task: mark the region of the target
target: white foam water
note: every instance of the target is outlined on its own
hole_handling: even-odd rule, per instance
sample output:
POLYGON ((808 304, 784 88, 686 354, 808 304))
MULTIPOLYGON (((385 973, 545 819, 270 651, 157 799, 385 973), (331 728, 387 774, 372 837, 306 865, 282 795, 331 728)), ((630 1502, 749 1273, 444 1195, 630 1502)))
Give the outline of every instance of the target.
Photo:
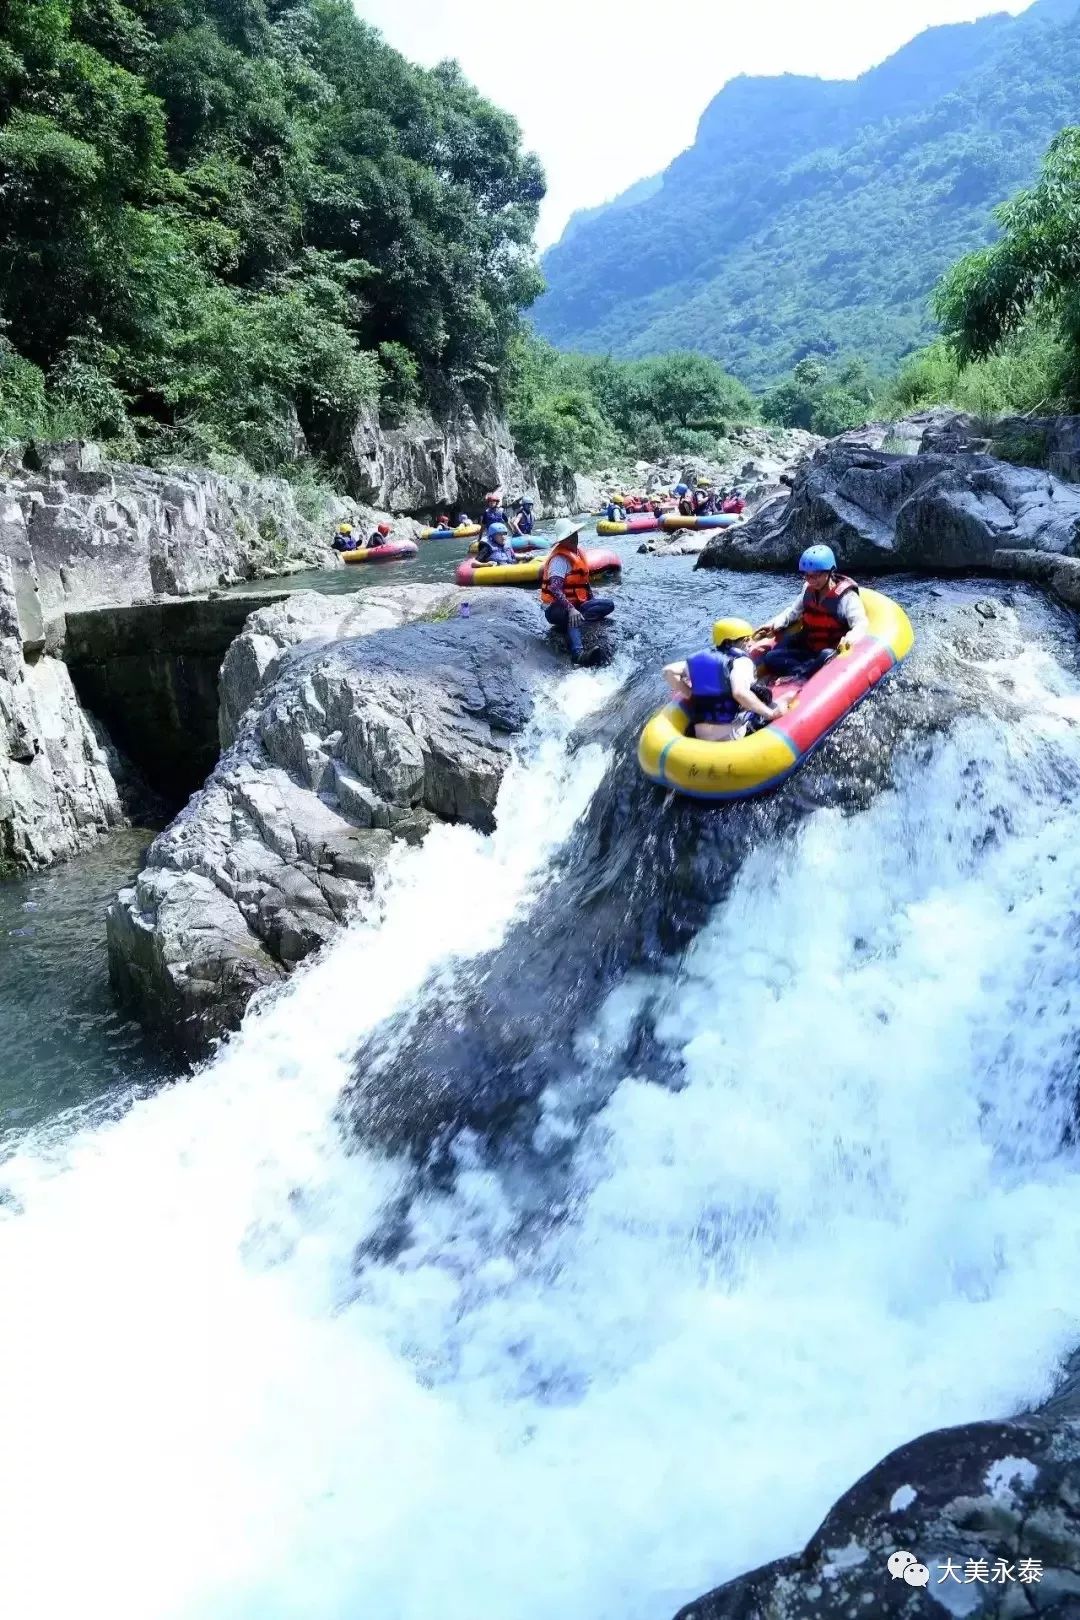
POLYGON ((540 1155, 574 1144, 562 1216, 539 1244, 520 1232, 512 1180, 463 1152, 453 1190, 417 1196, 408 1248, 354 1277, 353 1252, 408 1175, 406 1166, 345 1146, 332 1117, 358 1034, 412 999, 441 964, 490 948, 527 904, 552 848, 587 804, 604 768, 598 749, 565 755, 568 722, 606 692, 602 677, 572 676, 561 716, 504 783, 494 837, 443 829, 400 862, 378 927, 357 927, 247 1024, 241 1037, 199 1076, 44 1154, 32 1139, 4 1174, 23 1211, 0 1223, 5 1460, 0 1479, 4 1607, 26 1620, 77 1613, 120 1620, 428 1620, 662 1620, 695 1591, 801 1542, 837 1493, 890 1447, 933 1425, 1002 1413, 1047 1387, 1059 1357, 1079 1336, 1080 1178, 1066 1135, 1075 1065, 1075 912, 1080 883, 1075 692, 1036 656, 1013 664, 1008 679, 1057 692, 1023 730, 983 717, 942 738, 862 815, 820 812, 750 859, 683 963, 623 982, 576 1038, 580 1076, 551 1089, 535 1139, 540 1155), (650 1010, 670 1063, 670 1087, 628 1073, 582 1132, 578 1109, 591 1069, 615 1064, 642 1012, 650 1010))

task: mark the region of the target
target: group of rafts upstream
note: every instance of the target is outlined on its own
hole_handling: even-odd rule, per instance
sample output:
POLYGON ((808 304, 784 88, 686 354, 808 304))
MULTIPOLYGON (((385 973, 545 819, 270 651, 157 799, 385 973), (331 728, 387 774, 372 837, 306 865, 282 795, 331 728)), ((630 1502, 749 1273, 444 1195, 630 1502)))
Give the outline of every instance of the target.
MULTIPOLYGON (((707 741, 694 737, 690 708, 685 702, 670 702, 649 720, 639 740, 638 763, 647 778, 664 788, 705 801, 739 800, 769 791, 794 774, 843 720, 912 649, 914 633, 904 610, 885 594, 863 587, 860 592, 867 616, 867 633, 805 680, 782 678, 773 683, 774 696, 788 700, 786 712, 749 734, 728 742, 707 741)), ((522 562, 489 567, 467 558, 455 570, 458 584, 476 586, 539 586, 546 556, 530 538, 512 542, 522 562)), ((597 522, 599 535, 635 534, 657 529, 724 528, 740 520, 719 514, 693 518, 670 513, 658 520, 648 514, 621 522, 597 522)), ((611 550, 585 552, 591 577, 621 572, 621 559, 611 550)), ((472 539, 475 553, 479 524, 455 529, 421 531, 421 539, 472 539)), ((381 559, 369 552, 347 553, 344 561, 372 561, 416 554, 414 542, 386 548, 381 559)), ((763 648, 751 646, 751 657, 759 656, 763 648)))

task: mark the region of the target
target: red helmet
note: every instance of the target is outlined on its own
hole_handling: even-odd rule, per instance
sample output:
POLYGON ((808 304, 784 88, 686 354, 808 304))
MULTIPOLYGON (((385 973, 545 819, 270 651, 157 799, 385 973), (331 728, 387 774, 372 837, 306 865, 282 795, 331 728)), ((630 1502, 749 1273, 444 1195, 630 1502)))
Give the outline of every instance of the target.
POLYGON ((485 502, 489 504, 498 502, 499 497, 497 492, 488 492, 485 497, 485 502))
POLYGON ((377 532, 381 535, 385 537, 389 536, 391 532, 391 524, 384 522, 379 524, 377 532))

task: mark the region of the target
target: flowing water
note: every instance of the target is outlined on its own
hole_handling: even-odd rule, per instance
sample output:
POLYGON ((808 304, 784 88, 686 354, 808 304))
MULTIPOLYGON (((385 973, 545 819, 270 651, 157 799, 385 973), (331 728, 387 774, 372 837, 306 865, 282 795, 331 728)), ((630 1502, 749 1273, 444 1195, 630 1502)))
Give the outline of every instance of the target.
POLYGON ((503 784, 493 836, 447 826, 401 857, 383 891, 380 920, 347 931, 196 1076, 89 1123, 62 1093, 47 1129, 30 1120, 0 1172, 0 1372, 6 1397, 0 1496, 4 1609, 23 1620, 79 1614, 121 1620, 429 1620, 664 1620, 693 1593, 803 1542, 836 1494, 891 1447, 932 1426, 1009 1411, 1045 1391, 1080 1329, 1080 1164, 1073 1144, 1078 1035, 1076 954, 1080 867, 1080 693, 1071 620, 1019 589, 989 623, 985 648, 949 630, 980 589, 898 586, 917 621, 919 651, 775 799, 719 811, 667 800, 636 778, 632 739, 657 690, 650 670, 735 589, 761 607, 779 594, 770 582, 700 581, 674 564, 606 670, 568 673, 503 784), (439 1073, 469 1098, 510 1073, 522 1106, 469 1111, 427 1151, 419 1089, 439 1073), (395 1132, 382 1129, 371 1078, 398 1111, 395 1132))

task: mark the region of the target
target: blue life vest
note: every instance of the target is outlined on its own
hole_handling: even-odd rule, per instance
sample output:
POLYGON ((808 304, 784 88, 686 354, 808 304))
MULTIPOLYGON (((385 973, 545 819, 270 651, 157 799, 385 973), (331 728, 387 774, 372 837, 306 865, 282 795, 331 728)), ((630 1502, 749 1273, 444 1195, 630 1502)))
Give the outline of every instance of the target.
POLYGON ((486 508, 481 518, 481 532, 486 534, 490 526, 497 522, 505 524, 509 529, 509 522, 505 512, 500 506, 493 509, 486 508))
POLYGON ((691 656, 687 661, 687 671, 692 693, 690 709, 693 722, 714 725, 730 724, 740 712, 740 707, 732 693, 731 672, 736 656, 719 649, 712 649, 691 656))
POLYGON ((519 513, 517 521, 519 533, 522 535, 528 535, 533 532, 534 524, 534 516, 532 512, 527 510, 523 510, 519 513))

